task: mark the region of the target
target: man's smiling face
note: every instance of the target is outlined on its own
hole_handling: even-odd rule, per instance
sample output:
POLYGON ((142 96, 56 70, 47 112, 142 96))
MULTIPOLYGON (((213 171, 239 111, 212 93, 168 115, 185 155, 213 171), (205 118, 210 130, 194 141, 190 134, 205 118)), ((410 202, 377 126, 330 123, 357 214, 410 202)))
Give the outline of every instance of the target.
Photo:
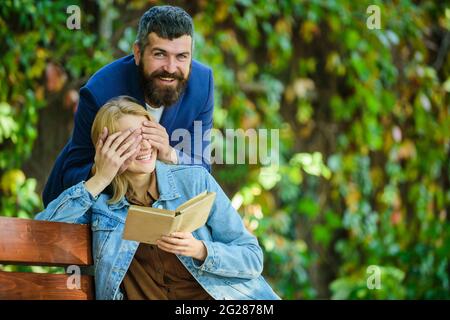
POLYGON ((162 38, 152 31, 148 36, 148 44, 141 50, 137 44, 134 45, 134 54, 136 63, 138 66, 144 90, 144 95, 146 100, 152 107, 169 106, 176 102, 186 88, 191 69, 192 53, 192 39, 188 34, 171 40, 162 38))

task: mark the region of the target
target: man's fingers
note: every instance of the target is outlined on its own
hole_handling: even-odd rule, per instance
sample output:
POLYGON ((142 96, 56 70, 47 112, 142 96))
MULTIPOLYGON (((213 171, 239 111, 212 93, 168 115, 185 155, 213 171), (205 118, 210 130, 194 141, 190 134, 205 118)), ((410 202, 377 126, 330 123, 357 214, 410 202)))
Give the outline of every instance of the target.
POLYGON ((150 143, 155 142, 160 143, 164 143, 165 141, 165 139, 160 136, 156 135, 154 135, 142 134, 143 138, 147 140, 149 140, 150 143))
POLYGON ((144 121, 143 125, 145 126, 143 127, 153 128, 151 127, 156 128, 160 128, 161 130, 161 128, 165 130, 165 128, 161 125, 158 123, 154 121, 144 121))
POLYGON ((164 147, 166 147, 166 142, 165 144, 164 140, 157 138, 147 138, 143 136, 142 138, 148 141, 152 147, 153 147, 161 151, 163 151, 164 147))
POLYGON ((160 149, 165 146, 165 140, 162 138, 158 136, 142 134, 142 138, 146 140, 150 143, 152 147, 157 147, 155 148, 160 149))
POLYGON ((151 141, 153 142, 150 142, 152 147, 161 152, 164 150, 164 144, 162 144, 157 142, 151 141))
POLYGON ((162 128, 156 127, 147 127, 143 126, 142 128, 142 132, 147 133, 156 133, 165 132, 165 130, 162 126, 162 128))
POLYGON ((142 133, 148 134, 152 134, 157 135, 163 137, 168 137, 167 132, 165 128, 160 126, 161 127, 144 127, 146 126, 142 127, 142 133))

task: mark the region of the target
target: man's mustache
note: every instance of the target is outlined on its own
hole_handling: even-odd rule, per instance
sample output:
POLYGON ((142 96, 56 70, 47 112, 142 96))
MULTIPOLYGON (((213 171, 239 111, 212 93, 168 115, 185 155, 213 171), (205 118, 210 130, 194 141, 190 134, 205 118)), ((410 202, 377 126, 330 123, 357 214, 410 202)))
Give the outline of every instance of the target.
POLYGON ((180 81, 184 80, 184 75, 180 72, 178 72, 170 73, 163 70, 164 71, 157 71, 153 72, 150 76, 152 78, 156 78, 160 77, 173 79, 180 80, 180 81))

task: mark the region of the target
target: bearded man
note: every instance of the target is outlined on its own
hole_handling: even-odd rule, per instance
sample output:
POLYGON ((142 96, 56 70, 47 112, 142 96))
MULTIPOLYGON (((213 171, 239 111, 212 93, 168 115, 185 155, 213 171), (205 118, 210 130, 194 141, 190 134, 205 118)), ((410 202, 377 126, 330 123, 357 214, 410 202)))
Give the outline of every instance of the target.
MULTIPOLYGON (((92 176, 95 151, 91 138, 91 127, 98 109, 112 98, 123 95, 133 97, 152 114, 155 121, 143 123, 139 131, 131 132, 122 145, 139 135, 148 140, 158 151, 158 159, 167 163, 180 164, 200 164, 210 171, 208 134, 212 128, 213 102, 213 77, 211 69, 192 58, 194 29, 192 19, 182 8, 170 6, 155 6, 148 10, 140 19, 137 36, 133 49, 134 53, 117 60, 97 71, 80 90, 80 98, 75 116, 74 130, 70 139, 59 155, 50 174, 43 193, 43 200, 45 206, 66 189, 92 176)), ((129 161, 126 161, 120 171, 125 171, 129 161)), ((108 133, 102 138, 106 140, 108 133)))

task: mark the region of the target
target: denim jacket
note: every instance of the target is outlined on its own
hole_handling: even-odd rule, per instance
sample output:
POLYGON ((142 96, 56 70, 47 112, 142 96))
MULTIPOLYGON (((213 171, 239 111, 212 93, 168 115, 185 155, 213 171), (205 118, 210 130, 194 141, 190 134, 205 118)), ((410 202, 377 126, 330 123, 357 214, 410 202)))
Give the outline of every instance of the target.
MULTIPOLYGON (((152 206, 165 209, 173 210, 186 201, 205 190, 216 193, 216 198, 206 224, 192 233, 195 238, 202 240, 207 249, 207 258, 202 262, 186 256, 176 255, 181 262, 204 289, 215 299, 233 299, 237 300, 254 299, 280 299, 261 275, 263 267, 263 254, 256 238, 246 230, 241 218, 221 188, 207 170, 200 166, 170 165, 157 161, 156 166, 157 181, 160 197, 152 206)), ((34 219, 84 224, 91 224, 95 274, 96 298, 100 300, 121 300, 123 296, 120 286, 138 247, 139 242, 121 239, 129 205, 125 197, 115 204, 107 204, 110 196, 103 193, 95 198, 86 190, 84 181, 81 182, 67 189, 48 205, 46 209, 38 214, 34 219)))

